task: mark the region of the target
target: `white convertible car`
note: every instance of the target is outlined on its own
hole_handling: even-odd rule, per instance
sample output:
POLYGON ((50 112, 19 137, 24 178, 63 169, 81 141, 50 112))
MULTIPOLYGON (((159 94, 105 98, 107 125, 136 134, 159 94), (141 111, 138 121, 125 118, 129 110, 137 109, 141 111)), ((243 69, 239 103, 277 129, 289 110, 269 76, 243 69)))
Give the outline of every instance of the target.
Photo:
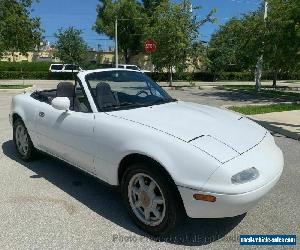
POLYGON ((149 233, 156 234, 166 233, 178 223, 185 214, 192 218, 210 218, 231 217, 245 213, 270 191, 280 178, 283 168, 283 156, 281 150, 277 147, 271 134, 259 125, 240 115, 213 107, 180 101, 173 99, 160 87, 148 77, 140 72, 122 69, 104 69, 100 70, 79 72, 75 85, 69 82, 60 82, 56 89, 20 94, 14 97, 12 101, 10 119, 13 126, 13 138, 19 156, 24 160, 31 160, 36 151, 43 151, 77 167, 111 185, 119 186, 127 209, 136 224, 149 233))

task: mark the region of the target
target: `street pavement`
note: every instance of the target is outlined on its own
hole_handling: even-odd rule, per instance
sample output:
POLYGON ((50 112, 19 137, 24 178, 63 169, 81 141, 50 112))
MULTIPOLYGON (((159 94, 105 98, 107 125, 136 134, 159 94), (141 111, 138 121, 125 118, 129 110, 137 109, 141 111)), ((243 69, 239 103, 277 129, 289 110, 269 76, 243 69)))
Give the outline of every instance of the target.
MULTIPOLYGON (((58 160, 42 155, 32 162, 26 163, 18 159, 12 141, 12 130, 8 121, 8 116, 11 98, 16 92, 0 92, 0 169, 1 173, 0 184, 0 249, 123 249, 229 249, 244 249, 238 242, 240 234, 293 234, 300 235, 300 216, 299 212, 300 202, 299 192, 300 188, 300 142, 277 134, 274 135, 276 142, 283 152, 285 157, 285 166, 281 179, 271 192, 254 208, 245 215, 232 218, 216 219, 189 219, 175 230, 169 237, 161 238, 153 238, 139 230, 132 222, 125 211, 119 193, 115 190, 105 186, 95 179, 58 160)), ((227 94, 220 90, 197 90, 181 91, 171 90, 170 95, 185 100, 217 106, 240 102, 235 94, 227 94)), ((245 103, 254 103, 259 100, 243 98, 245 103)), ((38 84, 37 88, 42 88, 46 86, 38 84)), ((283 246, 275 249, 285 249, 283 246)), ((254 246, 247 249, 256 249, 254 246)))

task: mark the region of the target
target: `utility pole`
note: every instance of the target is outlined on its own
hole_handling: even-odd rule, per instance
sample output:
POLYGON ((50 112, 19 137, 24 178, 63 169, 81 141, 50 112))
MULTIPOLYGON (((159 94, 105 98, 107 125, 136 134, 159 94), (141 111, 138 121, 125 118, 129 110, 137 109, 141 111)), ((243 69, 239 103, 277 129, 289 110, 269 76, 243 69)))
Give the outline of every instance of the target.
POLYGON ((118 68, 118 20, 116 17, 115 22, 115 67, 118 68))
MULTIPOLYGON (((261 78, 262 74, 263 58, 263 52, 259 58, 258 58, 255 70, 255 79, 256 87, 255 85, 256 91, 260 91, 261 87, 261 78)), ((265 23, 268 15, 268 1, 264 1, 264 21, 265 23)), ((262 44, 262 49, 264 49, 264 41, 262 44)))

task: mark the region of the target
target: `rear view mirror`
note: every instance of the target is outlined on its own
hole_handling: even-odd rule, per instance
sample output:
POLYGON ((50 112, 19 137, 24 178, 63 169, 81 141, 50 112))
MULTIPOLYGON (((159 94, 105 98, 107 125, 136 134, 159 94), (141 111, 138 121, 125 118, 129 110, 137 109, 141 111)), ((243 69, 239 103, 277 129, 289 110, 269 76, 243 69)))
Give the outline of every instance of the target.
POLYGON ((70 101, 68 97, 57 97, 53 99, 51 103, 52 107, 58 110, 63 110, 65 111, 69 110, 70 106, 70 101))

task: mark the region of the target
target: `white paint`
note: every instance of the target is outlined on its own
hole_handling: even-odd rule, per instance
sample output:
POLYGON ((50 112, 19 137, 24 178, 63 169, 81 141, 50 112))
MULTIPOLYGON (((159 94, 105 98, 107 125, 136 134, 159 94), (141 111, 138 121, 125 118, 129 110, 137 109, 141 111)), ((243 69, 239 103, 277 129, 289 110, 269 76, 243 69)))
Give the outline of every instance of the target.
POLYGON ((92 109, 92 113, 84 113, 58 110, 47 104, 35 100, 28 94, 21 94, 14 97, 12 102, 11 115, 16 113, 21 116, 28 130, 35 147, 74 165, 112 185, 119 185, 118 174, 119 164, 124 157, 133 153, 143 154, 152 158, 161 164, 169 173, 180 191, 187 213, 191 217, 217 217, 234 216, 245 212, 259 201, 277 183, 283 168, 283 156, 280 150, 276 145, 273 138, 265 129, 253 122, 236 114, 213 107, 180 101, 172 103, 111 112, 98 112, 90 92, 85 81, 85 75, 95 71, 85 71, 78 74, 84 88, 92 109), (231 176, 251 167, 255 167, 259 172, 259 178, 247 183, 238 185, 231 183, 231 176), (214 194, 218 200, 214 203, 197 201, 191 196, 195 193, 214 194), (46 116, 40 117, 39 112, 43 112, 46 116))

